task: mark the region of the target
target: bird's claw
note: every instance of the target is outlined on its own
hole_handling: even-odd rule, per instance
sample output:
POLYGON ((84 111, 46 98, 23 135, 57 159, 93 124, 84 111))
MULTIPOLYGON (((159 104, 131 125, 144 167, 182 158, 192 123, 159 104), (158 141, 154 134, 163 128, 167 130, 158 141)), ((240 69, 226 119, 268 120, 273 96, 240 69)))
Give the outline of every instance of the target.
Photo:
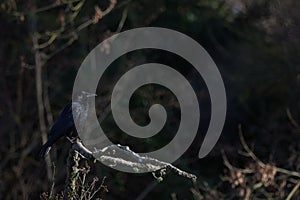
POLYGON ((70 137, 66 136, 66 137, 72 144, 76 142, 78 138, 76 137, 70 137))

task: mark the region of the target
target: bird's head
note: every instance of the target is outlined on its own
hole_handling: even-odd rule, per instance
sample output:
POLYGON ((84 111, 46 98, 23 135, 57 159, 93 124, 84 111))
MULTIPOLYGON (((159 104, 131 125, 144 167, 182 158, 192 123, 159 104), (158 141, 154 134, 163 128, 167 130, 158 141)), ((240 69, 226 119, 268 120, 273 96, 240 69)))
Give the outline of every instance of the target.
POLYGON ((84 91, 82 91, 77 94, 76 95, 76 100, 79 102, 87 101, 88 99, 88 98, 97 96, 97 94, 92 93, 84 91))

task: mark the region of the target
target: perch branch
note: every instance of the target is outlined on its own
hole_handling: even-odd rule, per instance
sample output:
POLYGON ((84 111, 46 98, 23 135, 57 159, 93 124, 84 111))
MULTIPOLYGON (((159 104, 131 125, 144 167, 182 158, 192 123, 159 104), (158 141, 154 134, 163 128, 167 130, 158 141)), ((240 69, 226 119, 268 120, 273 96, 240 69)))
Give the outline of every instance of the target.
POLYGON ((107 164, 109 166, 116 166, 123 167, 134 172, 151 171, 159 171, 161 176, 156 178, 161 181, 162 176, 166 175, 165 171, 168 170, 172 171, 181 176, 191 179, 194 183, 197 178, 194 174, 188 173, 176 167, 169 163, 164 162, 153 158, 141 156, 138 154, 132 151, 129 147, 125 146, 117 145, 111 145, 106 147, 99 150, 95 149, 94 152, 89 151, 82 143, 78 138, 72 145, 72 149, 80 153, 81 155, 90 160, 95 159, 95 158, 103 163, 107 164))

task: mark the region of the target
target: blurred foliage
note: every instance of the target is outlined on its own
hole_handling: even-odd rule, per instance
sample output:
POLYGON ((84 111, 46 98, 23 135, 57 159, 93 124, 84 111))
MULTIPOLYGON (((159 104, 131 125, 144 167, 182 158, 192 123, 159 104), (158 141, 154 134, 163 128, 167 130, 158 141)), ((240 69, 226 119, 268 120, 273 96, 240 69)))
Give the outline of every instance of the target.
MULTIPOLYGON (((237 170, 229 171, 236 176, 228 176, 228 171, 224 173, 230 184, 224 187, 222 177, 224 167, 220 149, 224 149, 227 156, 235 166, 246 166, 259 172, 260 168, 253 166, 247 158, 237 156, 240 145, 237 124, 242 124, 245 130, 245 138, 254 148, 255 153, 263 162, 297 171, 300 169, 299 127, 297 123, 300 119, 300 108, 299 104, 300 92, 300 42, 299 38, 300 26, 299 2, 295 0, 277 1, 206 0, 130 0, 111 1, 55 0, 37 1, 2 0, 0 4, 0 62, 0 102, 0 142, 0 199, 36 199, 45 191, 49 191, 52 182, 47 179, 46 166, 44 162, 35 160, 34 156, 42 142, 40 129, 36 91, 36 64, 35 55, 38 50, 42 61, 42 81, 45 121, 48 130, 51 125, 51 119, 57 117, 60 111, 71 98, 72 87, 78 68, 88 52, 106 38, 120 31, 143 26, 155 26, 169 28, 185 33, 197 41, 207 50, 218 66, 225 83, 228 101, 227 119, 220 141, 208 157, 201 160, 195 159, 210 118, 210 104, 208 92, 202 78, 186 61, 167 52, 142 50, 123 56, 113 63, 99 83, 97 103, 97 110, 100 117, 108 105, 112 87, 121 75, 134 66, 151 61, 163 63, 172 66, 186 76, 194 88, 200 101, 201 117, 199 133, 192 146, 175 164, 199 176, 199 188, 206 199, 218 199, 229 198, 231 194, 238 194, 234 198, 247 198, 248 190, 240 190, 241 182, 235 182, 234 178, 240 178, 243 174, 237 170), (114 7, 105 16, 101 15, 114 3, 114 7), (33 36, 38 38, 39 47, 33 45, 33 36)), ((103 199, 150 199, 185 199, 200 198, 198 193, 190 182, 174 175, 170 175, 161 183, 154 182, 150 174, 128 174, 115 171, 100 164, 91 167, 91 172, 99 177, 107 176, 106 183, 109 191, 103 199)), ((180 118, 180 108, 175 97, 166 88, 149 85, 138 90, 131 100, 132 114, 138 124, 148 124, 147 112, 150 105, 160 103, 164 105, 168 113, 167 125, 159 135, 142 141, 120 133, 109 111, 102 123, 107 134, 114 142, 130 146, 137 151, 141 151, 158 148, 170 141, 176 132, 180 118)), ((55 183, 55 191, 62 191, 66 174, 66 158, 69 145, 66 140, 60 140, 51 152, 51 157, 56 166, 55 183)), ((270 196, 275 199, 286 197, 297 183, 296 179, 274 188, 257 197, 264 199, 270 196)), ((245 181, 258 181, 254 175, 245 181)), ((293 197, 298 200, 300 196, 297 190, 293 197)))

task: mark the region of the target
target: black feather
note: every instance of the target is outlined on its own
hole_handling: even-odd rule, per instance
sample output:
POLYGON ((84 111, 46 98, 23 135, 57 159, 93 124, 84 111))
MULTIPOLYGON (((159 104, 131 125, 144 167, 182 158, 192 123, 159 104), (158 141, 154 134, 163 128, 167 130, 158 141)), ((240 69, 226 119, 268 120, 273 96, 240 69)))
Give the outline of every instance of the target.
POLYGON ((76 127, 75 129, 74 118, 78 121, 80 126, 82 129, 85 125, 86 120, 89 107, 88 102, 88 97, 94 96, 89 93, 85 92, 81 92, 81 93, 76 100, 76 101, 68 103, 60 114, 59 116, 51 128, 49 133, 47 142, 42 146, 38 153, 39 158, 40 157, 44 157, 50 150, 53 144, 62 137, 64 136, 73 137, 78 137, 76 127), (75 109, 75 116, 73 116, 72 108, 73 109, 75 109))

